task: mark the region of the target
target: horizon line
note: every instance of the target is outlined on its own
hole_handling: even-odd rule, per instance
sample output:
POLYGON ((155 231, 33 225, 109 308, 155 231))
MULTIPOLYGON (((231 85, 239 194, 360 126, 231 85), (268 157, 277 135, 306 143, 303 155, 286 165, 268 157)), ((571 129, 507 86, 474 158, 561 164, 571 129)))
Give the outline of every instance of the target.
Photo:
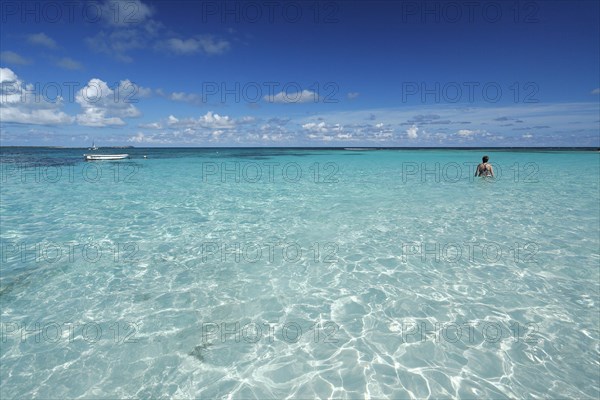
MULTIPOLYGON (((293 149, 338 150, 360 150, 364 149, 373 150, 400 149, 411 150, 428 149, 445 150, 476 150, 535 149, 547 150, 554 149, 571 149, 600 151, 600 147, 592 146, 151 146, 147 147, 125 146, 104 146, 97 149, 115 149, 293 149)), ((0 145, 0 148, 36 148, 59 149, 88 149, 88 146, 52 146, 30 145, 0 145)))

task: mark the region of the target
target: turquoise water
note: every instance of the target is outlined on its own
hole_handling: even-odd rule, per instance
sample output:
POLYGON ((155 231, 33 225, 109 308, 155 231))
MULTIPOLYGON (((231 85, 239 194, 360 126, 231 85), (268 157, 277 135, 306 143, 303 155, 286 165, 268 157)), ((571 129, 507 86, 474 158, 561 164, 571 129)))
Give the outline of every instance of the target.
POLYGON ((600 394, 599 294, 600 270, 600 159, 597 152, 488 152, 497 179, 474 179, 471 175, 483 152, 460 150, 389 150, 367 151, 277 149, 130 149, 131 160, 83 163, 81 150, 3 148, 0 198, 2 257, 0 286, 2 339, 0 398, 329 398, 598 398, 600 394))

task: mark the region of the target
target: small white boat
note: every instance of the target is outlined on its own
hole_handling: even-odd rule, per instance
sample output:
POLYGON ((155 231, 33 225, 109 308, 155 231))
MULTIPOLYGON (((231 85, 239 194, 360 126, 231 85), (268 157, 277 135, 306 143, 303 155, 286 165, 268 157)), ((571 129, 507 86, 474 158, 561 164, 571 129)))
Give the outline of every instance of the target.
POLYGON ((127 158, 130 156, 127 154, 84 154, 85 160, 90 161, 95 161, 114 160, 118 160, 127 158))

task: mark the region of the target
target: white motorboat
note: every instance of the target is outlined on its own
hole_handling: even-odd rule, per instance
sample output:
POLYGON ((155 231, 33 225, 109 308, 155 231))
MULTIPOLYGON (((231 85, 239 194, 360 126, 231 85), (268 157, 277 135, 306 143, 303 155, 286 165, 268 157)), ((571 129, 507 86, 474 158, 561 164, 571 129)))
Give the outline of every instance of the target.
POLYGON ((85 160, 90 161, 95 161, 114 160, 118 160, 127 158, 130 156, 127 154, 84 154, 85 160))

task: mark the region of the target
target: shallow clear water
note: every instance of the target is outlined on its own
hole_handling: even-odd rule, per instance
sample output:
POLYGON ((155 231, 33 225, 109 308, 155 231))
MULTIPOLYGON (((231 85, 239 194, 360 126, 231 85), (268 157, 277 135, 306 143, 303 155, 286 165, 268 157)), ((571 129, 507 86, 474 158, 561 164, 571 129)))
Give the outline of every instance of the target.
POLYGON ((494 180, 471 177, 482 152, 441 150, 363 151, 278 149, 134 149, 129 161, 82 163, 81 150, 3 148, 1 155, 1 221, 2 261, 0 285, 2 341, 0 398, 123 398, 127 397, 336 398, 512 398, 516 397, 593 398, 600 396, 599 292, 600 272, 599 154, 594 152, 488 152, 498 175, 494 180))

